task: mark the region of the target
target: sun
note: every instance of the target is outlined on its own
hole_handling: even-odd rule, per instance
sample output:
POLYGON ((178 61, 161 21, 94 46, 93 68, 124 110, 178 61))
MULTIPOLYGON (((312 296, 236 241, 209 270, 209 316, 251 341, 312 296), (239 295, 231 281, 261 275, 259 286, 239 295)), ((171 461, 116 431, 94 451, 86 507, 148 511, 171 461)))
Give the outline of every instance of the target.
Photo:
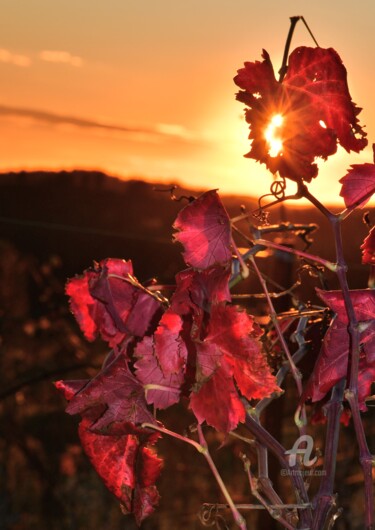
POLYGON ((282 150, 283 144, 282 140, 278 133, 283 122, 283 116, 280 114, 275 114, 271 119, 265 131, 264 136, 269 146, 268 154, 272 157, 276 157, 280 154, 282 150))

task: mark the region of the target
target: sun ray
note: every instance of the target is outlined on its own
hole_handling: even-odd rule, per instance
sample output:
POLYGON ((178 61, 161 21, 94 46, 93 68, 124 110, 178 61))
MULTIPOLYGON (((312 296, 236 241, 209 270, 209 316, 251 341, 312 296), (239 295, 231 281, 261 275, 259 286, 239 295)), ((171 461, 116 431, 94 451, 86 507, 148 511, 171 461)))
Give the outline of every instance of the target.
POLYGON ((271 119, 265 131, 264 136, 269 146, 269 150, 268 153, 271 157, 275 157, 279 155, 282 151, 283 143, 281 138, 278 134, 278 132, 283 123, 283 116, 280 114, 275 114, 271 119))

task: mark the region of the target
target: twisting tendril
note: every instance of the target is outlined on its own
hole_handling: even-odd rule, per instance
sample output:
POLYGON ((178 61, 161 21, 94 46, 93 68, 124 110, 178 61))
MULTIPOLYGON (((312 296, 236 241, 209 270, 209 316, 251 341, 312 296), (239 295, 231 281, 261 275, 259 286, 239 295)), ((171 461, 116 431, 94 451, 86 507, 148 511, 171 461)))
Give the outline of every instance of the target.
MULTIPOLYGON (((268 197, 272 197, 278 202, 285 200, 286 196, 285 192, 286 190, 286 180, 283 176, 280 180, 275 180, 271 185, 270 189, 270 193, 265 194, 261 196, 258 200, 258 209, 252 212, 253 217, 254 217, 258 220, 264 224, 269 224, 268 220, 269 218, 269 213, 265 212, 265 208, 269 205, 262 205, 263 200, 268 197)), ((273 206, 276 202, 271 202, 273 206)))
POLYGON ((228 526, 227 526, 224 518, 219 512, 219 508, 217 504, 210 504, 206 503, 202 505, 199 515, 199 518, 203 526, 210 527, 214 527, 218 530, 229 530, 228 526))

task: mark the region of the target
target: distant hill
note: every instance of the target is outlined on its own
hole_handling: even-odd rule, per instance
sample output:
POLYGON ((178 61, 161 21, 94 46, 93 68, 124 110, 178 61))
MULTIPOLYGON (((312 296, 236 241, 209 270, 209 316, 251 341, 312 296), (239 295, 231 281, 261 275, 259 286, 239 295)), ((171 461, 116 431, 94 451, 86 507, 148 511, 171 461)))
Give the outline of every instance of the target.
MULTIPOLYGON (((24 252, 32 253, 42 260, 53 253, 60 256, 64 266, 64 274, 71 275, 80 272, 94 261, 109 257, 132 258, 139 278, 144 280, 157 274, 161 280, 170 279, 176 271, 183 267, 179 246, 171 243, 173 222, 178 212, 187 201, 171 201, 169 193, 154 191, 155 187, 140 180, 123 181, 100 172, 78 171, 66 172, 24 172, 0 174, 0 237, 10 241, 24 252)), ((301 208, 290 202, 285 206, 272 209, 271 221, 313 222, 321 225, 313 249, 329 259, 333 259, 334 253, 329 226, 323 217, 311 207, 301 208)), ((359 279, 360 246, 367 232, 359 213, 353 215, 354 222, 347 221, 344 232, 347 257, 352 266, 354 286, 363 286, 363 279, 359 279)), ((256 202, 251 198, 232 196, 222 196, 230 215, 239 215, 241 203, 251 211, 256 208, 256 202)), ((191 190, 176 190, 177 195, 198 195, 191 190)))

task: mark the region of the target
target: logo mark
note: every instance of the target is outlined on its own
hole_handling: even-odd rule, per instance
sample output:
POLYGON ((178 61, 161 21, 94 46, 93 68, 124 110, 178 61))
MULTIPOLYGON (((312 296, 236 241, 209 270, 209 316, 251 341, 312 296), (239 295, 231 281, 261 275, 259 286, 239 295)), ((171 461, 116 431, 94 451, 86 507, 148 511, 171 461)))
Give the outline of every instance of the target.
POLYGON ((304 466, 309 467, 313 465, 317 460, 317 456, 311 459, 311 453, 312 455, 314 445, 312 436, 306 435, 301 435, 296 441, 291 449, 285 452, 286 455, 289 455, 289 463, 291 467, 295 466, 297 462, 297 455, 303 455, 303 461, 304 466))

